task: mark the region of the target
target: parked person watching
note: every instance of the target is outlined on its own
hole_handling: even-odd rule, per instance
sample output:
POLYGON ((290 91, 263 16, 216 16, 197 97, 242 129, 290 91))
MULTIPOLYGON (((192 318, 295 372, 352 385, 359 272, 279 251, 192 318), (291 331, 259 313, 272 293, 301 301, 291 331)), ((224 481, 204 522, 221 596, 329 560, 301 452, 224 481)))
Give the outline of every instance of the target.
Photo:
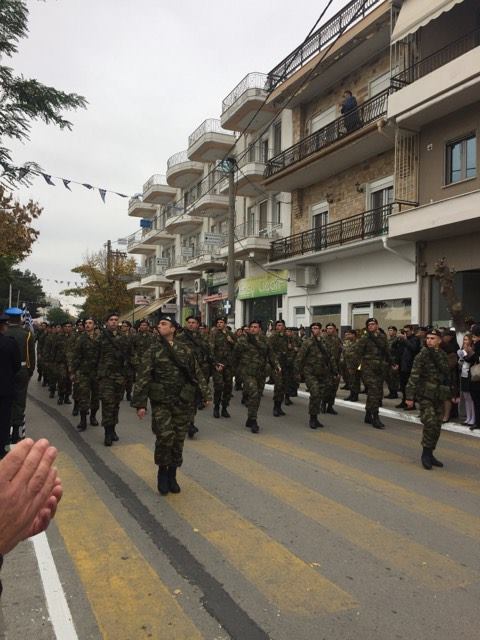
POLYGON ((460 376, 460 395, 463 400, 466 414, 465 426, 474 427, 475 425, 475 409, 472 397, 470 391, 471 378, 470 371, 470 363, 465 360, 465 356, 467 356, 473 352, 473 342, 471 334, 466 334, 463 339, 462 347, 457 352, 460 376))
MULTIPOLYGON (((480 324, 474 324, 471 328, 472 340, 473 344, 471 348, 467 348, 467 355, 463 358, 472 366, 480 362, 480 324)), ((480 381, 470 380, 470 393, 474 404, 475 416, 475 426, 470 426, 470 430, 480 429, 480 381)))

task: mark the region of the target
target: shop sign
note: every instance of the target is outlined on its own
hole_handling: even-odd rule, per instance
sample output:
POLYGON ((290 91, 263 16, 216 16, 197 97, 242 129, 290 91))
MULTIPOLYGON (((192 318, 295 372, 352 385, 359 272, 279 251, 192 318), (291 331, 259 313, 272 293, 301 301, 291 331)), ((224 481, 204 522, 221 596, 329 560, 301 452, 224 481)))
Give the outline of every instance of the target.
POLYGON ((193 247, 182 246, 181 249, 181 256, 184 257, 193 257, 193 247))
POLYGON ((238 299, 250 299, 278 295, 282 295, 287 293, 287 288, 288 270, 281 270, 278 274, 270 273, 265 273, 265 275, 246 278, 241 279, 238 284, 238 299))
POLYGON ((202 299, 204 303, 210 303, 215 302, 222 301, 227 299, 228 295, 227 293, 215 293, 217 294, 213 294, 203 297, 203 299, 202 299))
POLYGON ((227 284, 227 276, 226 272, 218 272, 207 275, 207 286, 210 287, 218 286, 227 284))
POLYGON ((152 299, 148 296, 142 295, 135 295, 134 298, 134 306, 140 306, 149 305, 152 299))
POLYGON ((161 306, 161 312, 164 313, 170 313, 174 314, 177 313, 178 309, 178 305, 174 303, 166 303, 161 306))
POLYGON ((169 265, 169 259, 166 257, 157 257, 156 260, 156 265, 159 266, 168 267, 169 265))
POLYGON ((225 241, 225 237, 223 234, 211 233, 205 233, 204 236, 204 244, 208 245, 221 246, 223 245, 225 241))

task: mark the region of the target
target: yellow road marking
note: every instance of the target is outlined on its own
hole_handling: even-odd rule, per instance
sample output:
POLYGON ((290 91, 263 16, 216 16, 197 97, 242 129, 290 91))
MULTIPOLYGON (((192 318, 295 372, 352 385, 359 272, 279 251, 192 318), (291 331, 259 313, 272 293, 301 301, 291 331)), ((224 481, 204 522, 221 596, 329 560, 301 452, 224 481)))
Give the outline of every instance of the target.
MULTIPOLYGON (((224 504, 194 481, 182 474, 179 481, 182 487, 182 494, 168 497, 169 505, 208 541, 271 602, 282 611, 302 615, 312 615, 322 613, 334 613, 358 606, 352 596, 324 577, 316 570, 224 504)), ((150 451, 144 445, 128 445, 114 448, 113 453, 127 466, 156 491, 150 451)))
POLYGON ((144 558, 70 457, 62 453, 59 457, 58 466, 65 492, 65 496, 57 513, 56 521, 68 551, 74 562, 104 640, 129 640, 147 638, 160 638, 164 640, 199 640, 203 637, 186 615, 176 600, 144 558))
POLYGON ((263 435, 259 443, 264 446, 309 463, 349 482, 354 483, 355 487, 363 486, 399 505, 428 518, 440 521, 441 525, 478 540, 480 536, 480 518, 447 504, 429 498, 389 481, 367 473, 307 449, 286 442, 279 438, 263 435))
POLYGON ((340 535, 351 543, 410 576, 426 586, 436 590, 455 588, 476 580, 479 576, 444 556, 395 532, 339 503, 323 496, 318 492, 279 474, 231 449, 210 441, 198 441, 194 444, 196 451, 247 481, 273 495, 297 511, 328 529, 340 535))

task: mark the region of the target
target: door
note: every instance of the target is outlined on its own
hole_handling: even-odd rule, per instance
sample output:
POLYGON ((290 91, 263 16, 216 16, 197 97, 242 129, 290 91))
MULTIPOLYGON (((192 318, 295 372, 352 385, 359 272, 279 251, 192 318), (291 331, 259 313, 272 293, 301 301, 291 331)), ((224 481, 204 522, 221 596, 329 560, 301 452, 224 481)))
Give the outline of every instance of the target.
POLYGON ((268 209, 268 201, 262 201, 259 206, 259 235, 263 237, 268 237, 268 225, 267 221, 268 209))
POLYGON ((377 188, 371 186, 370 197, 370 204, 369 208, 372 213, 370 217, 370 220, 366 221, 365 236, 371 235, 373 236, 382 234, 384 232, 386 225, 387 206, 392 204, 394 195, 393 192, 393 184, 386 184, 377 188))
POLYGON ((316 250, 320 250, 326 246, 327 242, 328 207, 328 203, 322 202, 312 206, 312 224, 313 236, 312 249, 316 250))

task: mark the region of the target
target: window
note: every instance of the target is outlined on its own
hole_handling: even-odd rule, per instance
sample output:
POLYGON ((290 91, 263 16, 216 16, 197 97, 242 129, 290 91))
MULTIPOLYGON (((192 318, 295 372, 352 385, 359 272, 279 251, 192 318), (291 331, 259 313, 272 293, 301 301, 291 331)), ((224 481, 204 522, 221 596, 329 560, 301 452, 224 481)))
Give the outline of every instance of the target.
POLYGON ((321 322, 323 326, 330 322, 336 323, 337 328, 339 328, 341 323, 341 305, 330 305, 312 306, 312 322, 321 322))
POLYGON ((318 250, 322 249, 322 247, 326 242, 326 226, 328 223, 328 203, 324 202, 313 205, 312 210, 312 227, 315 231, 314 238, 314 249, 318 250))
POLYGON ((268 230, 267 218, 268 206, 268 201, 266 200, 261 202, 259 206, 259 228, 260 234, 266 234, 268 230))
POLYGON ((281 151, 281 122, 279 122, 274 125, 273 132, 273 154, 276 155, 280 153, 281 151))
POLYGON ((476 135, 472 134, 464 138, 448 143, 446 147, 446 184, 450 184, 476 176, 476 135))
POLYGON ((261 147, 262 159, 261 157, 262 162, 266 163, 268 161, 269 157, 269 143, 268 138, 261 141, 261 147))
POLYGON ((370 98, 377 95, 388 88, 390 85, 390 70, 372 80, 369 84, 369 92, 370 98))
POLYGON ((314 133, 314 132, 319 130, 326 126, 335 120, 337 116, 337 111, 336 106, 332 106, 311 118, 310 123, 310 133, 314 133))
POLYGON ((255 232, 255 209, 253 206, 248 208, 247 213, 247 232, 248 236, 253 236, 255 232))
POLYGON ((281 224, 281 203, 280 196, 276 196, 273 202, 272 220, 272 224, 275 226, 281 224))

